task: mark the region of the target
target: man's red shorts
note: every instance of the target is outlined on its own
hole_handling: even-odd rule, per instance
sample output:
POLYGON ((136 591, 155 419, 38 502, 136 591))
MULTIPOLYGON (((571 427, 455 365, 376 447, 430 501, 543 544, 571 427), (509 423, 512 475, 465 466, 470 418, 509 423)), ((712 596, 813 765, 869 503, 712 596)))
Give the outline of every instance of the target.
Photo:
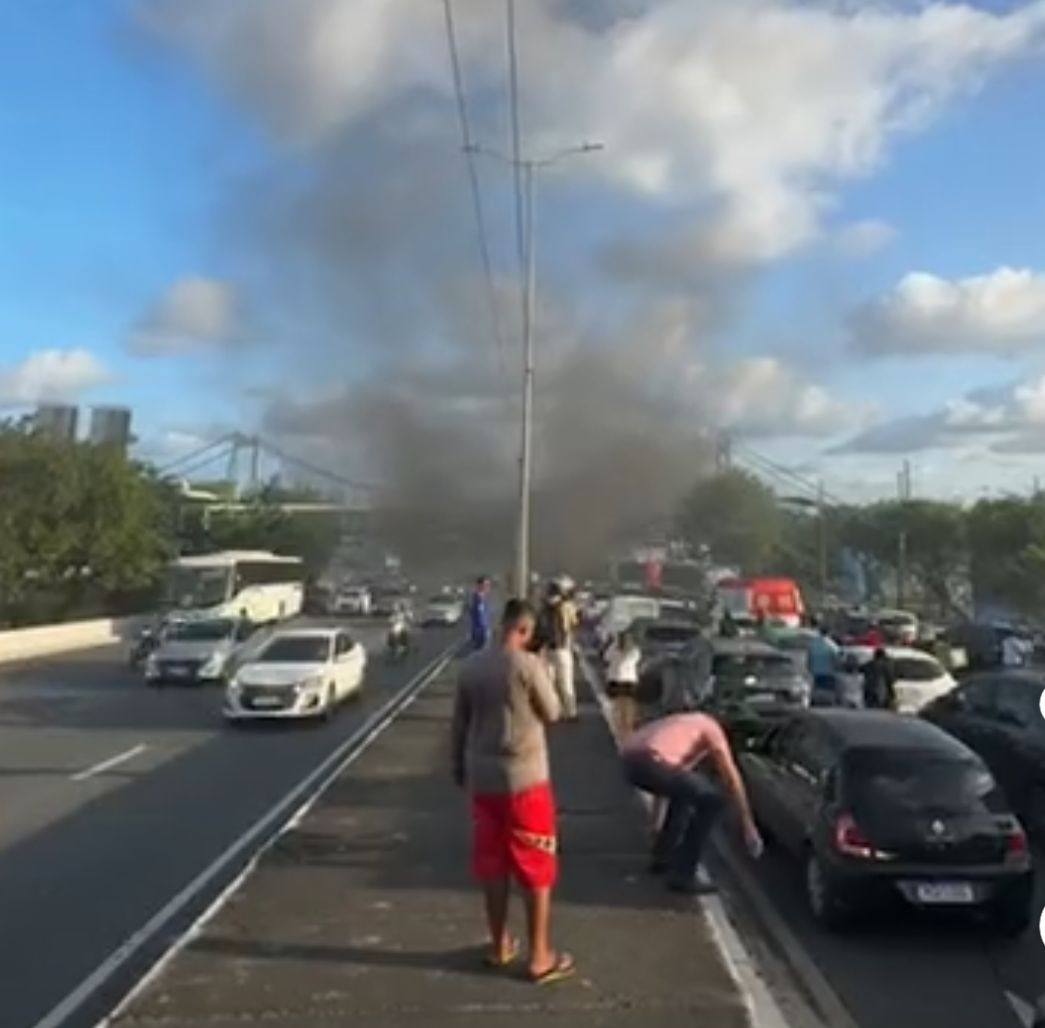
POLYGON ((556 810, 550 783, 544 782, 518 793, 510 794, 476 794, 472 799, 473 832, 472 870, 477 879, 484 881, 514 877, 521 887, 528 889, 551 887, 555 882, 557 873, 556 810))

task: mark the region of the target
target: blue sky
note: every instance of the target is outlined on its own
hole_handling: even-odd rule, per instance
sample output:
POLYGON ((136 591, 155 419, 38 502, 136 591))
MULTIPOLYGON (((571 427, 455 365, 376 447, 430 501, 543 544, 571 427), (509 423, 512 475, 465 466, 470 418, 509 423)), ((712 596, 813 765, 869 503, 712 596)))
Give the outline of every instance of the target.
MULTIPOLYGON (((524 25, 525 108, 535 146, 592 128, 608 149, 542 182, 540 254, 548 317, 583 338, 618 339, 617 324, 663 324, 685 309, 684 350, 650 342, 650 361, 680 360, 675 379, 694 382, 693 406, 724 428, 858 496, 886 490, 902 457, 913 458, 930 493, 967 495, 1030 481, 1035 454, 993 452, 1000 439, 1045 436, 1045 405, 1036 405, 1045 341, 1045 143, 1039 99, 1045 92, 1042 4, 976 4, 963 10, 1000 39, 989 57, 960 41, 968 32, 919 34, 911 4, 892 9, 882 52, 853 72, 843 54, 847 39, 863 40, 860 22, 822 5, 751 0, 752 51, 774 39, 775 13, 785 12, 801 38, 826 41, 810 53, 853 99, 818 111, 816 89, 778 53, 764 74, 794 88, 795 125, 775 139, 774 91, 733 47, 738 29, 722 0, 628 4, 661 52, 649 57, 629 46, 626 25, 576 28, 554 4, 540 0, 524 25), (933 431, 879 453, 860 434, 912 415, 934 418, 933 431), (896 290, 911 272, 928 272, 950 290, 943 309, 925 307, 932 289, 896 290), (979 386, 1010 390, 995 406, 954 415, 954 404, 979 386), (968 280, 990 278, 1005 267, 1030 274, 997 295, 968 280), (594 62, 583 90, 570 81, 568 64, 594 62), (711 29, 701 50, 690 17, 696 7, 711 29), (625 271, 607 272, 607 249, 626 256, 625 271), (875 335, 853 338, 856 318, 875 335), (765 219, 748 219, 773 197, 765 219), (654 95, 668 83, 671 104, 654 95), (732 94, 749 106, 737 116, 732 94)), ((249 430, 263 411, 254 388, 288 389, 299 402, 406 359, 363 338, 376 332, 365 295, 395 282, 389 333, 439 335, 430 314, 451 268, 478 281, 440 24, 393 0, 380 27, 344 0, 286 3, 38 0, 2 6, 0 84, 5 189, 0 205, 0 401, 13 409, 53 396, 130 404, 146 451, 166 455, 230 424, 249 430), (295 220, 332 186, 338 153, 362 154, 352 172, 365 214, 418 139, 417 191, 431 188, 433 212, 370 262, 336 236, 322 238, 322 215, 305 227, 295 220), (344 33, 344 58, 307 44, 344 33), (449 157, 445 182, 425 160, 441 146, 449 157), (333 253, 347 270, 319 267, 333 253), (322 353, 322 369, 300 358, 322 353)), ((490 56, 489 6, 459 0, 462 51, 481 132, 502 127, 503 70, 490 56)), ((507 295, 514 272, 509 201, 503 170, 482 166, 496 267, 507 295)))

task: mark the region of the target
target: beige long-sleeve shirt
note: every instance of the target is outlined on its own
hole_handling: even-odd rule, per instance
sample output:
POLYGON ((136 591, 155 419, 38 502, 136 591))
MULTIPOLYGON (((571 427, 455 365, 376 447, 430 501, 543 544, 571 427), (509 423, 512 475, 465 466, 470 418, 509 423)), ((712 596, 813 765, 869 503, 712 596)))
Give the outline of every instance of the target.
POLYGON ((556 692, 542 662, 532 654, 495 647, 470 656, 463 664, 459 674, 452 725, 452 755, 455 777, 476 794, 503 794, 519 792, 549 779, 545 725, 558 719, 561 712, 556 692))

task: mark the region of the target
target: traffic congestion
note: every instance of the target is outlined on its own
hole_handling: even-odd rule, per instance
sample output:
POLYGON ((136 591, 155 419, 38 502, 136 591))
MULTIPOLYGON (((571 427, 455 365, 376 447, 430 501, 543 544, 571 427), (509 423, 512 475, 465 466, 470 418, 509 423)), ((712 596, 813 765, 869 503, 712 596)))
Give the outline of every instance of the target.
POLYGON ((584 655, 618 733, 684 711, 706 711, 726 727, 767 854, 756 862, 727 846, 708 861, 745 902, 772 910, 757 926, 780 925, 778 944, 809 952, 858 1024, 1038 1024, 1038 920, 1043 896, 1038 848, 1045 843, 1045 721, 1041 708, 1045 680, 1033 631, 961 621, 944 627, 905 610, 832 607, 807 611, 796 582, 726 580, 724 588, 668 594, 633 581, 630 588, 583 589, 584 655), (969 996, 967 1013, 957 1015, 934 984, 955 960, 966 969, 967 983, 951 982, 951 996, 969 996), (866 976, 885 974, 892 983, 893 1003, 867 986, 866 976), (620 685, 622 651, 632 654, 631 685, 620 685), (918 1022, 932 1009, 948 1011, 943 1019, 918 1022), (906 954, 902 964, 885 956, 889 947, 906 954), (983 998, 989 990, 1000 1001, 993 1009, 983 998))

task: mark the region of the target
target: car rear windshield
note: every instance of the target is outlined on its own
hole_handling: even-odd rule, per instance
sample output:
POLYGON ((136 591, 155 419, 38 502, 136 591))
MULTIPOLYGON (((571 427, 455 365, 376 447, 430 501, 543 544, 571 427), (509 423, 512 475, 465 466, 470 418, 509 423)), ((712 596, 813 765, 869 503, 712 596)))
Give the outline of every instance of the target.
POLYGON ((754 676, 761 679, 791 677, 795 674, 794 662, 783 654, 720 654, 713 657, 712 672, 718 679, 734 679, 754 676))
POLYGON ((1005 804, 992 777, 984 765, 973 759, 947 756, 934 752, 903 749, 869 748, 851 751, 843 758, 843 774, 848 802, 857 810, 873 808, 882 813, 890 811, 907 814, 919 812, 962 813, 985 809, 995 812, 1004 812, 1005 804))
POLYGON ((923 682, 932 681, 943 676, 944 672, 942 666, 932 658, 895 657, 892 662, 897 679, 907 681, 923 682))
POLYGON ((182 623, 174 628, 171 633, 171 638, 178 641, 202 642, 207 641, 219 641, 227 638, 233 633, 234 621, 226 619, 182 623))
POLYGON ((329 658, 331 643, 330 637, 317 635, 309 636, 287 636, 273 639, 256 658, 256 662, 271 663, 292 663, 325 662, 329 658))
POLYGON ((685 626, 665 625, 652 625, 645 630, 644 639, 649 642, 670 644, 685 643, 696 637, 699 633, 698 629, 685 626))

